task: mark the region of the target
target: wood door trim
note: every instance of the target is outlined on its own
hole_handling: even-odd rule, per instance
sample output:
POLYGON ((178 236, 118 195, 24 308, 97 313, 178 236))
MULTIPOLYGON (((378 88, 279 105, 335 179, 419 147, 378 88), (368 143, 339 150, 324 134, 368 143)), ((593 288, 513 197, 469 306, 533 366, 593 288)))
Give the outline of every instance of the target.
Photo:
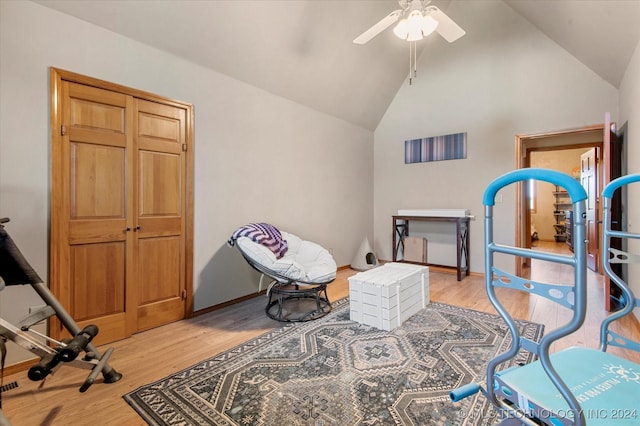
POLYGON ((141 90, 125 86, 99 79, 72 72, 67 70, 51 67, 51 73, 57 74, 61 80, 68 81, 102 89, 118 92, 123 94, 138 98, 186 109, 192 109, 194 105, 141 90))
MULTIPOLYGON (((49 286, 52 292, 63 306, 69 306, 69 300, 64 300, 60 298, 63 283, 68 282, 70 278, 61 276, 64 269, 60 267, 69 263, 68 251, 63 249, 62 241, 68 241, 68 226, 60 226, 61 220, 57 217, 64 211, 63 207, 69 204, 61 195, 56 197, 50 196, 50 232, 49 251, 50 255, 49 262, 49 286)), ((60 99, 64 97, 65 86, 61 78, 52 69, 51 74, 50 93, 51 107, 51 158, 59 158, 66 163, 68 157, 64 152, 65 145, 63 141, 64 135, 61 134, 64 113, 61 109, 60 99)), ((51 167, 51 191, 55 188, 61 188, 67 186, 68 182, 63 171, 68 168, 68 164, 57 168, 51 167)), ((49 327, 49 335, 54 338, 59 338, 63 329, 62 323, 55 316, 50 318, 49 327)), ((65 198, 68 191, 62 191, 65 198)))
MULTIPOLYGON (((603 142, 604 148, 602 165, 603 175, 601 180, 602 184, 602 188, 609 184, 612 179, 611 154, 612 142, 611 137, 612 133, 615 133, 615 122, 612 122, 610 112, 606 112, 603 133, 603 142)), ((609 274, 604 274, 604 300, 606 312, 611 312, 612 308, 611 299, 611 280, 609 274)), ((602 225, 599 230, 603 232, 602 225)), ((612 204, 611 209, 616 209, 612 204)), ((604 218, 604 211, 601 217, 604 218)), ((605 247, 600 247, 602 251, 605 247)), ((602 271, 604 268, 603 264, 602 271)))
MULTIPOLYGON (((51 67, 50 72, 51 149, 53 158, 54 153, 60 158, 64 158, 60 152, 64 145, 61 141, 64 137, 62 130, 64 114, 60 109, 64 82, 71 82, 121 93, 133 97, 172 106, 185 110, 186 175, 185 232, 185 288, 186 292, 185 309, 185 317, 193 317, 193 289, 194 199, 194 116, 193 105, 188 103, 110 82, 83 75, 59 68, 51 67)), ((50 256, 49 267, 50 287, 55 296, 59 295, 65 283, 60 277, 60 265, 69 260, 58 257, 65 251, 58 249, 60 242, 68 240, 68 230, 66 226, 61 225, 62 203, 65 202, 58 197, 50 196, 50 256)), ((65 177, 61 170, 51 167, 51 186, 50 191, 65 184, 65 177)), ((58 321, 52 318, 51 329, 61 327, 58 321)))
POLYGON ((564 130, 529 134, 516 134, 516 141, 525 139, 530 140, 543 139, 556 136, 571 135, 573 134, 590 133, 602 130, 604 126, 603 124, 597 124, 593 125, 590 125, 575 129, 568 129, 564 130))
POLYGON ((186 165, 187 169, 186 174, 186 210, 184 214, 185 218, 185 244, 187 248, 185 252, 185 282, 186 298, 185 317, 192 318, 194 311, 193 288, 194 236, 194 163, 195 159, 193 145, 194 114, 194 110, 191 105, 187 110, 185 115, 186 123, 186 139, 188 146, 186 157, 186 165))

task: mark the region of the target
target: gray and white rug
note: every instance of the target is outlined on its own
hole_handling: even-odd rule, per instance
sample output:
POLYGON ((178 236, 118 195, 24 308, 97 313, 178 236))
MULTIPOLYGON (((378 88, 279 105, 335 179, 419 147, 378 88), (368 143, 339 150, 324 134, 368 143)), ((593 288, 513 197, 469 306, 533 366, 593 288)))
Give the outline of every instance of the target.
MULTIPOLYGON (((315 321, 287 325, 154 383, 141 387, 123 397, 149 425, 341 425, 473 425, 492 424, 499 420, 481 393, 454 404, 448 398, 449 390, 472 381, 483 381, 487 361, 509 347, 511 339, 506 326, 499 316, 433 302, 409 319, 400 327, 388 332, 350 321, 348 298, 333 303, 333 312, 315 321)), ((535 323, 518 321, 523 336, 536 341, 542 336, 543 326, 535 323)), ((523 353, 513 363, 526 363, 532 360, 531 354, 523 353)))

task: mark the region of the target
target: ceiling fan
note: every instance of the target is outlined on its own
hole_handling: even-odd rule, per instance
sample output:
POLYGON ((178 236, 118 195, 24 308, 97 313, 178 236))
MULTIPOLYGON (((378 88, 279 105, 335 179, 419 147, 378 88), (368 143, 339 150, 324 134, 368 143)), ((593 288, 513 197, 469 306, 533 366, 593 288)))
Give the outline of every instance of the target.
POLYGON ((393 30, 395 35, 410 42, 418 41, 430 34, 435 30, 446 40, 451 43, 464 35, 465 31, 437 7, 430 4, 432 0, 399 0, 399 4, 402 9, 395 10, 375 24, 352 41, 357 44, 365 44, 386 29, 399 20, 400 21, 393 30))
POLYGON ((436 6, 430 4, 432 0, 399 0, 399 4, 402 8, 392 12, 356 38, 352 42, 363 45, 399 20, 401 21, 393 28, 394 35, 409 42, 409 71, 409 85, 417 73, 417 51, 416 42, 436 31, 446 40, 450 43, 462 37, 466 32, 436 6))

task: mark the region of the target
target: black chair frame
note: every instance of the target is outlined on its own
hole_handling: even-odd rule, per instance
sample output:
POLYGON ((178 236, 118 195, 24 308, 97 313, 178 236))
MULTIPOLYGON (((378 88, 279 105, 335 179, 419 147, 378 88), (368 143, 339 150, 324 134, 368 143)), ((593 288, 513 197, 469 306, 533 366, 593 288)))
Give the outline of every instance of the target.
POLYGON ((272 279, 267 291, 268 301, 264 311, 269 318, 282 322, 303 322, 318 319, 328 314, 332 309, 327 292, 327 285, 334 281, 335 277, 325 281, 313 282, 291 278, 270 269, 252 259, 248 254, 243 251, 240 245, 235 245, 249 265, 258 272, 272 279), (294 310, 288 311, 285 307, 291 306, 297 301, 311 300, 315 302, 312 309, 299 312, 294 310))

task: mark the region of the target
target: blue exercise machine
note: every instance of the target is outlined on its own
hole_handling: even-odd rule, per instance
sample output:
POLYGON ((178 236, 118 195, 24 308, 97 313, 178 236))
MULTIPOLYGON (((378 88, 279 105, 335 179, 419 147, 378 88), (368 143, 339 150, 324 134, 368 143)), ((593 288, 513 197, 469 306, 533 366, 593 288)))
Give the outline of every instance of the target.
POLYGON ((455 403, 480 391, 494 406, 503 419, 503 425, 640 425, 640 365, 606 352, 607 346, 617 346, 640 351, 640 345, 608 329, 612 322, 630 313, 640 305, 627 284, 611 270, 611 263, 640 262, 640 256, 610 248, 612 238, 640 238, 640 234, 611 229, 611 198, 616 190, 631 183, 640 181, 640 175, 630 175, 612 181, 603 191, 604 209, 602 260, 605 272, 622 292, 622 308, 605 319, 601 326, 600 349, 574 347, 550 353, 551 344, 579 329, 585 320, 587 301, 586 262, 586 193, 578 181, 563 173, 545 169, 527 168, 508 173, 491 182, 484 193, 485 219, 485 284, 489 299, 509 328, 512 340, 510 349, 491 360, 486 368, 486 386, 470 383, 450 392, 450 397, 455 403), (505 186, 534 179, 563 187, 570 197, 573 208, 573 225, 574 255, 561 255, 494 243, 493 208, 497 192, 505 186), (514 321, 497 296, 495 288, 508 288, 536 294, 558 303, 572 311, 568 322, 545 335, 538 343, 520 336, 514 321), (553 284, 537 282, 510 274, 493 266, 495 253, 564 264, 573 268, 574 282, 569 284, 553 284), (535 353, 537 360, 529 364, 499 370, 503 363, 516 357, 521 350, 535 353))

